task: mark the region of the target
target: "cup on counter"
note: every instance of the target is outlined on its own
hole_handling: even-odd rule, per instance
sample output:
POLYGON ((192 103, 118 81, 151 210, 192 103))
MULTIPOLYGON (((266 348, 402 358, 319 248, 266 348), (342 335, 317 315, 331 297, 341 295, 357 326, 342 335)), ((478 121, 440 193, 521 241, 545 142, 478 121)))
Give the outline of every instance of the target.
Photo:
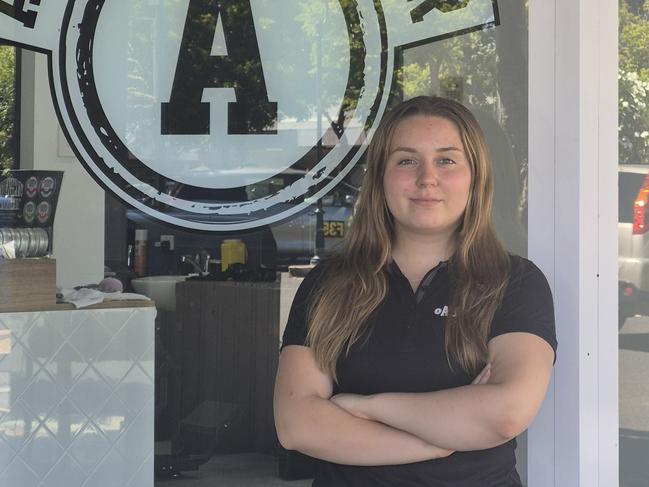
POLYGON ((247 249, 245 243, 239 239, 224 239, 221 245, 221 271, 226 272, 230 265, 237 263, 245 264, 247 260, 247 249))

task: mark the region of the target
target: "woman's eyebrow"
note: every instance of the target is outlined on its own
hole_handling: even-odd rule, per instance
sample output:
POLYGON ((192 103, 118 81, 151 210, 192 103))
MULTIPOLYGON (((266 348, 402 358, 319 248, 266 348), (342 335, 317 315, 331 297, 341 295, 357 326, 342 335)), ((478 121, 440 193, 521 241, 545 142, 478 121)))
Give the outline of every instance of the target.
POLYGON ((463 149, 452 146, 448 146, 450 147, 443 147, 436 150, 439 152, 454 152, 452 151, 459 152, 464 152, 463 149))
POLYGON ((417 153, 417 151, 413 148, 408 147, 404 147, 400 146, 395 148, 390 151, 390 154, 397 152, 417 153))
MULTIPOLYGON (((401 146, 395 148, 390 151, 390 154, 397 152, 417 153, 416 149, 409 147, 401 146)), ((443 147, 436 149, 436 152, 459 152, 464 153, 463 149, 453 146, 443 147)))

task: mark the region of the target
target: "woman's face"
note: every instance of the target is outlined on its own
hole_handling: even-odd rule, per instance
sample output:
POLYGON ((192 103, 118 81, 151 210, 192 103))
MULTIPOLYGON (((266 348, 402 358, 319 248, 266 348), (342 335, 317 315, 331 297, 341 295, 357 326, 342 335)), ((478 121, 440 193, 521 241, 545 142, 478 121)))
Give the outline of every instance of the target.
POLYGON ((471 169, 456 125, 447 119, 435 116, 414 116, 402 120, 397 126, 392 138, 385 167, 383 180, 386 202, 394 220, 397 238, 406 234, 441 237, 451 237, 456 229, 467 205, 472 179, 471 169))

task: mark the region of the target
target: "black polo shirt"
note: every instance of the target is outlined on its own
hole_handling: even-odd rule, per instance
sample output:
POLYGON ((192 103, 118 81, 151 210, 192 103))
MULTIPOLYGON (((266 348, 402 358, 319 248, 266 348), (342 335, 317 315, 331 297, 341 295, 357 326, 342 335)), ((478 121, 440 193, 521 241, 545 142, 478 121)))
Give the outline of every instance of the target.
MULTIPOLYGON (((345 392, 365 395, 386 392, 429 392, 470 384, 473 378, 462 371, 459 366, 449 367, 444 348, 445 318, 449 313, 449 279, 446 263, 441 263, 428 272, 415 293, 395 263, 386 270, 389 285, 388 293, 366 330, 372 330, 367 341, 363 335, 351 349, 349 355, 342 355, 337 362, 338 384, 334 385, 334 394, 345 392)), ((313 486, 362 486, 517 487, 521 485, 515 466, 515 439, 495 448, 470 452, 457 452, 446 458, 396 466, 359 467, 322 462, 315 479, 313 486)), ((489 338, 511 332, 528 332, 540 336, 556 350, 553 304, 550 288, 542 272, 529 260, 512 255, 512 274, 502 302, 493 319, 489 338)), ((310 293, 318 284, 323 269, 321 265, 311 271, 300 286, 292 305, 282 345, 304 345, 307 331, 306 312, 310 293)))

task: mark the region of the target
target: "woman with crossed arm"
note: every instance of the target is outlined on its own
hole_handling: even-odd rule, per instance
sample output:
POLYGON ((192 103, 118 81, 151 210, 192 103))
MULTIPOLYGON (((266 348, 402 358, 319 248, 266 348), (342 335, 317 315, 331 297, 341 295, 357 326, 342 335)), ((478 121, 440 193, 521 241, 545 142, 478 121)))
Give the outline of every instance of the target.
POLYGON ((419 97, 400 104, 384 116, 369 146, 367 170, 351 228, 340 252, 310 271, 295 296, 284 337, 275 387, 275 423, 282 446, 322 459, 313 486, 369 486, 521 487, 515 460, 515 437, 526 429, 540 408, 549 382, 556 349, 552 298, 547 281, 539 269, 529 260, 506 253, 491 224, 493 183, 491 165, 484 136, 473 115, 461 104, 440 98, 419 97))

